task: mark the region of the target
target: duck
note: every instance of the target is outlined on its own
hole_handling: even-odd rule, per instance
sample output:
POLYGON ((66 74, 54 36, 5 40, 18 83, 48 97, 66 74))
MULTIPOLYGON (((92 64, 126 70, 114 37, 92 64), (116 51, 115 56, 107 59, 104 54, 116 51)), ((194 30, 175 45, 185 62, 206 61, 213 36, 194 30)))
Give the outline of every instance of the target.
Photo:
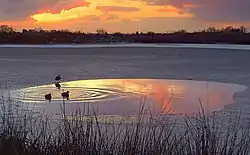
POLYGON ((45 100, 49 100, 47 101, 51 102, 52 97, 51 93, 45 95, 45 100))
POLYGON ((61 80, 61 76, 59 75, 57 75, 55 79, 57 81, 61 80))
POLYGON ((63 99, 67 98, 65 99, 69 100, 69 91, 61 93, 61 95, 63 98, 63 99))
POLYGON ((59 90, 61 88, 61 84, 58 82, 56 82, 55 85, 59 90))

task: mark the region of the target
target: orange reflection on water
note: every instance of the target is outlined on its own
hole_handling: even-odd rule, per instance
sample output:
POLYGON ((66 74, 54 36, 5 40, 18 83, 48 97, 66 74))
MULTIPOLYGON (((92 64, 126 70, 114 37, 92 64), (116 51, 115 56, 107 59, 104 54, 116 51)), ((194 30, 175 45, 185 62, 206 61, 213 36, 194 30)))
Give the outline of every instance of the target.
MULTIPOLYGON (((51 106, 56 105, 55 103, 62 100, 61 95, 62 91, 70 91, 70 100, 66 102, 72 108, 74 108, 74 102, 81 103, 93 103, 92 106, 98 106, 99 112, 111 115, 128 114, 134 114, 141 105, 142 96, 146 96, 145 104, 143 102, 145 108, 149 108, 158 112, 160 110, 166 113, 170 110, 174 113, 190 114, 197 111, 200 107, 199 99, 201 101, 204 109, 211 111, 220 109, 227 104, 233 103, 233 95, 237 92, 244 91, 246 87, 234 84, 228 84, 208 82, 176 80, 150 79, 105 79, 101 80, 83 80, 61 83, 62 87, 61 90, 57 90, 53 84, 27 88, 18 90, 19 94, 25 94, 25 95, 17 97, 22 99, 23 102, 29 102, 46 103, 44 100, 44 94, 51 93, 53 97, 51 104, 45 104, 42 106, 51 106)), ((55 106, 53 110, 57 110, 55 106)))

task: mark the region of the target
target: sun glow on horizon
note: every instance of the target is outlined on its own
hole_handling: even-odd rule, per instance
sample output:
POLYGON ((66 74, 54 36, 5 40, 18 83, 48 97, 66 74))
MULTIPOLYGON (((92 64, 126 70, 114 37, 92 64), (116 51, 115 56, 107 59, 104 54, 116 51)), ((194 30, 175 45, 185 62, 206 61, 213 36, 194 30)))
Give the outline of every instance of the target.
POLYGON ((49 10, 48 12, 38 13, 32 15, 31 18, 37 22, 43 23, 47 23, 52 22, 54 23, 62 21, 73 20, 88 20, 84 17, 94 16, 100 20, 107 21, 112 21, 135 20, 141 20, 147 18, 189 18, 194 16, 190 13, 182 12, 174 6, 158 6, 148 5, 142 2, 138 1, 128 0, 128 2, 125 2, 114 0, 105 1, 97 0, 92 2, 86 2, 90 5, 78 6, 73 8, 67 9, 63 9, 58 13, 53 13, 49 10))
POLYGON ((168 30, 179 29, 184 29, 181 27, 194 28, 194 21, 190 21, 195 15, 190 13, 187 8, 194 7, 190 5, 180 8, 171 5, 151 5, 145 2, 138 0, 128 0, 124 1, 118 0, 68 0, 66 1, 62 1, 57 4, 49 6, 44 6, 37 9, 37 10, 21 20, 9 20, 1 21, 0 23, 12 26, 17 30, 37 28, 42 28, 46 30, 56 29, 59 30, 66 29, 73 31, 95 32, 98 28, 103 28, 109 32, 120 32, 129 33, 139 31, 148 32, 146 31, 164 32, 168 30))
POLYGON ((4 2, 0 10, 0 24, 12 26, 18 31, 26 29, 42 28, 46 30, 61 30, 66 29, 70 31, 75 31, 94 32, 101 27, 110 33, 118 32, 127 33, 132 33, 137 31, 146 32, 153 31, 158 33, 176 31, 184 29, 189 32, 202 30, 206 28, 214 26, 218 28, 229 26, 234 26, 243 25, 248 29, 250 29, 250 22, 246 14, 249 9, 247 8, 245 4, 241 3, 236 7, 234 2, 226 3, 226 4, 216 0, 212 2, 208 0, 201 1, 185 0, 135 0, 50 0, 40 0, 36 1, 26 0, 22 3, 13 2, 4 2), (224 5, 228 5, 228 8, 232 8, 232 13, 229 13, 224 5))

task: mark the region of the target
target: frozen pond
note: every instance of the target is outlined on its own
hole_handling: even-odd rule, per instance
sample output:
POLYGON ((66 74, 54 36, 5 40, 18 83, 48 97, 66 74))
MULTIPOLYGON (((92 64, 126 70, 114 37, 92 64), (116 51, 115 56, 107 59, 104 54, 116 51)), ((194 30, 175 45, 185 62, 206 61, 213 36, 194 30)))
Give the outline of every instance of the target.
MULTIPOLYGON (((78 102, 88 102, 102 109, 102 113, 117 114, 135 113, 133 107, 139 105, 142 94, 147 93, 147 105, 159 105, 162 101, 167 102, 170 94, 166 94, 172 82, 182 90, 173 97, 172 101, 173 105, 178 105, 174 112, 179 113, 193 112, 199 104, 198 100, 201 98, 206 107, 210 110, 220 109, 229 104, 233 103, 232 107, 236 109, 242 109, 245 116, 250 116, 250 90, 245 88, 250 86, 250 49, 248 45, 196 45, 170 44, 166 45, 162 44, 157 45, 131 44, 124 44, 120 45, 19 45, 0 45, 0 82, 4 88, 6 82, 10 84, 12 90, 21 90, 25 88, 26 94, 25 101, 35 101, 37 106, 44 107, 52 112, 58 110, 60 99, 60 92, 54 89, 54 79, 57 74, 61 74, 63 78, 63 89, 69 89, 71 97, 67 108, 70 112, 74 104, 78 102), (99 83, 98 87, 87 85, 85 80, 91 79, 127 79, 131 84, 126 83, 125 88, 130 86, 135 79, 149 79, 149 82, 138 81, 140 86, 144 86, 148 84, 154 85, 153 92, 142 92, 134 91, 122 90, 121 80, 100 80, 109 82, 109 89, 105 88, 99 83), (48 103, 44 104, 44 96, 50 89, 54 99, 51 104, 48 103), (158 80, 156 81, 151 79, 173 79, 171 80, 158 80), (120 87, 114 88, 113 83, 120 87), (210 96, 208 100, 205 96, 210 96), (209 81, 207 82, 198 82, 200 81, 209 81), (158 94, 154 92, 158 90, 158 94), (209 101, 210 104, 205 104, 209 101)), ((99 80, 96 81, 92 80, 89 84, 96 84, 99 80)))
POLYGON ((61 111, 62 100, 61 93, 64 91, 70 91, 70 99, 65 102, 66 113, 69 115, 73 112, 75 112, 76 107, 83 109, 85 105, 83 103, 89 103, 90 107, 96 109, 100 115, 116 115, 129 116, 137 114, 139 109, 143 106, 145 109, 149 109, 153 113, 157 113, 162 112, 166 114, 189 114, 196 113, 200 107, 199 99, 206 112, 210 112, 223 109, 225 105, 234 103, 233 96, 238 92, 244 91, 246 87, 235 84, 218 83, 187 80, 174 80, 152 79, 102 79, 100 80, 83 80, 61 83, 61 90, 57 89, 54 84, 25 88, 13 92, 12 96, 23 102, 36 103, 35 108, 42 108, 39 110, 44 110, 48 113, 60 113, 61 111), (52 93, 52 102, 45 101, 44 94, 52 93))

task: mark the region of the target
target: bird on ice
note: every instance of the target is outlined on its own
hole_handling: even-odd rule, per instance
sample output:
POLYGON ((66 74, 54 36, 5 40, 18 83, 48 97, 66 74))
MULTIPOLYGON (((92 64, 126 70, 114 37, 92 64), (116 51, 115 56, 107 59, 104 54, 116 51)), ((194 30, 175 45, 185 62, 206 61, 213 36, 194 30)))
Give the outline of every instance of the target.
POLYGON ((47 101, 51 102, 52 97, 51 93, 45 95, 45 100, 49 100, 47 101))
POLYGON ((61 93, 61 95, 63 98, 63 99, 67 98, 65 99, 69 100, 69 91, 61 93))
POLYGON ((61 76, 59 75, 57 76, 56 76, 55 80, 57 81, 61 80, 61 76))
POLYGON ((61 88, 61 84, 58 82, 56 82, 55 85, 59 90, 61 88))

